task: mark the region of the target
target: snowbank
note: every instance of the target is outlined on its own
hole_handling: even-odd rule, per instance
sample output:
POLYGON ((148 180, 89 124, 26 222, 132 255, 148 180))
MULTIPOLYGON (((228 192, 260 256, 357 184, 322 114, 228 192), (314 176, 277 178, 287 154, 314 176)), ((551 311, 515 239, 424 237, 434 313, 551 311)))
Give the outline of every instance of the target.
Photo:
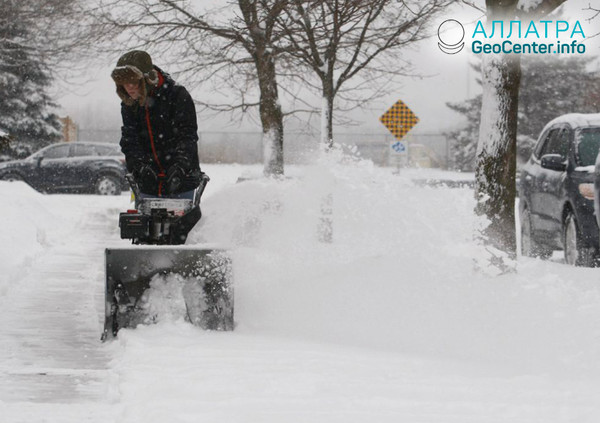
POLYGON ((600 367, 592 357, 600 351, 600 329, 593 323, 600 319, 600 287, 596 285, 597 270, 573 268, 557 263, 522 259, 516 274, 491 279, 473 271, 473 261, 484 253, 472 242, 474 201, 472 189, 416 187, 406 175, 393 175, 390 169, 375 168, 368 163, 334 155, 311 167, 303 169, 297 177, 282 181, 263 179, 228 185, 205 201, 203 221, 190 236, 190 242, 213 242, 230 245, 233 252, 236 290, 236 318, 240 331, 294 337, 409 353, 505 364, 540 371, 599 371, 600 367), (333 244, 319 242, 319 228, 324 218, 323 210, 329 194, 333 195, 333 244))
POLYGON ((0 181, 0 196, 4 199, 0 209, 5 227, 0 233, 0 282, 0 297, 4 296, 11 285, 20 279, 26 271, 29 263, 48 246, 47 232, 57 226, 65 225, 64 218, 47 208, 43 195, 37 192, 24 182, 8 182, 0 181))
POLYGON ((69 242, 71 232, 76 231, 79 224, 94 224, 111 219, 110 227, 113 232, 117 231, 118 211, 127 209, 128 196, 111 197, 71 195, 46 195, 36 191, 24 182, 16 181, 12 182, 0 181, 0 196, 4 199, 0 208, 5 227, 0 233, 0 298, 4 297, 12 287, 27 275, 29 268, 40 255, 44 254, 55 245, 69 242))

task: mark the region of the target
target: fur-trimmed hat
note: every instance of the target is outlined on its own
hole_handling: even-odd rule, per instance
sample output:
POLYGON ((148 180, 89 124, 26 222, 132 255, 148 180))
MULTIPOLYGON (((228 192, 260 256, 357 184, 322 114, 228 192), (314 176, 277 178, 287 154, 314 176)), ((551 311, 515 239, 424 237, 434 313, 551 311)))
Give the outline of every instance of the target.
POLYGON ((137 101, 130 96, 122 85, 126 83, 133 83, 138 82, 140 85, 140 96, 137 100, 142 107, 145 104, 148 92, 148 86, 155 87, 158 83, 158 75, 156 70, 154 69, 150 55, 146 51, 135 50, 127 53, 120 57, 116 66, 111 75, 116 84, 116 92, 124 103, 128 105, 132 105, 137 101))

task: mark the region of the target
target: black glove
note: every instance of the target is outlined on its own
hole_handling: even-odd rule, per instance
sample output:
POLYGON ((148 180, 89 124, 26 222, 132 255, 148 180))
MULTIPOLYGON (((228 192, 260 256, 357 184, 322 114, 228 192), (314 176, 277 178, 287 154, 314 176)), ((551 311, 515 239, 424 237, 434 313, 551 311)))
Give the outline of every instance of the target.
POLYGON ((158 175, 152 166, 148 165, 142 165, 134 175, 137 182, 141 191, 148 194, 153 194, 155 193, 158 181, 158 175))
POLYGON ((166 194, 174 194, 178 192, 181 188, 183 184, 185 173, 181 166, 177 165, 173 165, 167 170, 166 189, 166 194))

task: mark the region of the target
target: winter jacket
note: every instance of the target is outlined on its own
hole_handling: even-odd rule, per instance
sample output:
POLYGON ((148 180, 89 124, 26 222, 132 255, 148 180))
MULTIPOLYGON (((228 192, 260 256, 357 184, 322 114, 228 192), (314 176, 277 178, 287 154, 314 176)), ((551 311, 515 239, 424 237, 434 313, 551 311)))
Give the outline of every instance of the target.
POLYGON ((167 171, 174 165, 179 166, 184 172, 183 184, 174 194, 195 189, 199 185, 201 173, 199 165, 197 144, 198 140, 196 111, 192 98, 184 87, 175 83, 169 75, 154 65, 159 80, 155 87, 150 86, 148 97, 143 106, 136 102, 130 105, 122 101, 121 110, 123 123, 120 145, 126 158, 127 170, 136 176, 144 166, 150 165, 159 177, 158 181, 150 185, 141 186, 142 193, 153 195, 164 195, 167 171))

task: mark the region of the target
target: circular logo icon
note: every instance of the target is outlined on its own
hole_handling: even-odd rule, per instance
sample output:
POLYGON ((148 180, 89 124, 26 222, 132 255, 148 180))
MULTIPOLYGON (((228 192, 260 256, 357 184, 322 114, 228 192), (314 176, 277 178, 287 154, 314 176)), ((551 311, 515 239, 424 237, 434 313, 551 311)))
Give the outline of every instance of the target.
POLYGON ((463 49, 465 43, 463 42, 465 34, 464 28, 460 22, 454 19, 449 19, 440 24, 438 31, 438 38, 439 40, 438 45, 441 51, 447 54, 455 54, 459 52, 463 49))

